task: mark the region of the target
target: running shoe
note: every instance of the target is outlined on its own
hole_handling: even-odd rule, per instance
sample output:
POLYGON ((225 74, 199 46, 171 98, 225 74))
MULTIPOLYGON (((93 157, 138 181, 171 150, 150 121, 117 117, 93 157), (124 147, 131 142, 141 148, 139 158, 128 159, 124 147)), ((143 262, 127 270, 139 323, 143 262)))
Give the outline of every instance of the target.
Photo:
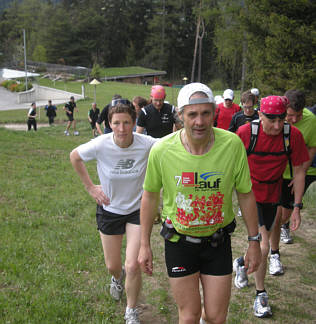
POLYGON ((140 322, 138 316, 138 312, 136 308, 131 308, 127 310, 126 310, 124 318, 126 320, 126 324, 140 324, 140 322))
POLYGON ((284 271, 283 266, 280 260, 280 255, 278 254, 271 254, 270 259, 269 268, 269 272, 270 274, 275 276, 284 274, 284 271))
POLYGON ((124 287, 125 271, 123 267, 122 270, 121 278, 117 280, 114 276, 111 277, 110 292, 111 296, 117 301, 119 301, 122 296, 124 289, 124 287))
POLYGON ((245 265, 240 265, 240 259, 242 258, 238 258, 234 260, 233 265, 233 269, 236 273, 236 275, 234 281, 235 286, 239 289, 241 289, 247 286, 248 286, 248 280, 247 271, 244 266, 245 265))
POLYGON ((254 311, 254 314, 256 317, 263 318, 272 316, 272 313, 271 308, 268 303, 268 296, 266 292, 262 292, 256 296, 253 307, 254 311))
POLYGON ((286 244, 291 244, 293 243, 293 239, 290 234, 290 229, 285 227, 282 224, 281 229, 281 233, 280 237, 281 241, 282 242, 286 244))
POLYGON ((64 131, 64 133, 67 137, 68 136, 70 135, 68 131, 64 131))
POLYGON ((79 132, 78 131, 74 131, 74 135, 77 136, 79 135, 79 132))

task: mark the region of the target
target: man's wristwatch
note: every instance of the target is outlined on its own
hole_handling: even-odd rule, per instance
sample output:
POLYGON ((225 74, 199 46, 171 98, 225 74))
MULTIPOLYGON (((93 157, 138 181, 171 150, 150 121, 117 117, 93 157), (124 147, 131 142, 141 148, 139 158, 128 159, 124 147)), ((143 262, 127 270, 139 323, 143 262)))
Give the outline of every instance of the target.
POLYGON ((295 207, 299 207, 297 208, 301 209, 303 208, 303 203, 293 203, 293 208, 295 207))
POLYGON ((248 236, 248 241, 256 241, 260 242, 262 239, 261 233, 259 233, 255 236, 248 236))

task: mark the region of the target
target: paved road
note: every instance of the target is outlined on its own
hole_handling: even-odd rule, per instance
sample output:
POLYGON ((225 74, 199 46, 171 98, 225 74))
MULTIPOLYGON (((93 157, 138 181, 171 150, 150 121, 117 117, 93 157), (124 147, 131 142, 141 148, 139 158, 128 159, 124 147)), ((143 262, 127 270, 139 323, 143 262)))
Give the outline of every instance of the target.
MULTIPOLYGON (((0 111, 10 110, 25 109, 29 109, 31 105, 31 102, 27 103, 23 103, 19 104, 18 101, 18 94, 10 91, 5 88, 0 86, 0 111)), ((37 100, 36 103, 37 107, 43 107, 47 104, 47 100, 37 100)), ((67 100, 59 100, 55 99, 57 100, 53 100, 53 104, 56 105, 61 104, 67 102, 67 100)))

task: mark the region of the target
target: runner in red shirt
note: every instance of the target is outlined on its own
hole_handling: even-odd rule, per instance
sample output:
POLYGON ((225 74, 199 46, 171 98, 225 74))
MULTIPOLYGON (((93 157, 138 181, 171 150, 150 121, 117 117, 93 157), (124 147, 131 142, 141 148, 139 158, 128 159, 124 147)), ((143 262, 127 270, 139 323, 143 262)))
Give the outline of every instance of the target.
MULTIPOLYGON (((261 107, 259 113, 259 126, 256 144, 252 150, 248 150, 252 131, 252 123, 241 126, 237 131, 244 144, 248 154, 248 162, 252 179, 253 189, 256 198, 259 220, 259 231, 262 237, 260 245, 262 254, 262 260, 258 270, 254 273, 257 293, 254 305, 254 315, 258 317, 267 317, 272 315, 271 309, 268 303, 268 296, 264 285, 267 263, 267 258, 269 251, 269 238, 273 227, 281 191, 282 177, 284 171, 289 160, 293 167, 295 204, 301 203, 302 199, 305 181, 305 172, 302 164, 310 159, 302 135, 296 127, 290 126, 289 145, 290 149, 288 155, 285 149, 287 145, 284 133, 284 124, 288 102, 285 97, 275 96, 269 96, 261 100, 261 107)), ((234 261, 234 269, 236 272, 235 284, 238 289, 247 286, 248 280, 246 270, 243 263, 243 256, 234 261)), ((296 229, 300 226, 300 208, 294 208, 293 213, 293 217, 294 221, 293 228, 296 229)))
POLYGON ((234 91, 230 89, 226 89, 223 94, 223 96, 224 102, 218 104, 216 109, 214 126, 227 130, 228 130, 231 121, 234 114, 241 110, 240 106, 236 104, 233 102, 234 96, 234 91))

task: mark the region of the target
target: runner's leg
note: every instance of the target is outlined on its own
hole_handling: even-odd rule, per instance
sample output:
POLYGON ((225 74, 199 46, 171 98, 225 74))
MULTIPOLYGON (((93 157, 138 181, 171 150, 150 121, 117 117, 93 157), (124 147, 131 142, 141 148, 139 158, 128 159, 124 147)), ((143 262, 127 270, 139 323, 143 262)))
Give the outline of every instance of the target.
POLYGON ((121 250, 123 235, 106 235, 100 232, 100 236, 102 244, 104 255, 105 262, 106 266, 112 276, 113 275, 118 281, 120 278, 122 269, 121 250))
POLYGON ((201 316, 201 298, 199 289, 199 285, 200 273, 198 272, 193 274, 182 277, 176 278, 169 278, 169 280, 172 292, 178 307, 179 319, 179 324, 198 324, 201 316))
POLYGON ((254 274, 256 285, 256 289, 259 290, 264 290, 264 282, 266 273, 267 263, 267 259, 269 252, 269 237, 271 232, 267 231, 266 227, 264 226, 260 226, 259 228, 259 232, 260 232, 262 236, 262 240, 260 243, 261 250, 262 256, 261 262, 258 269, 254 274))
POLYGON ((139 251, 140 245, 140 225, 128 223, 126 225, 126 253, 125 266, 126 274, 125 287, 127 299, 127 306, 131 308, 135 308, 136 307, 139 294, 141 287, 141 273, 139 265, 137 259, 139 251))
POLYGON ((204 300, 203 318, 207 323, 218 324, 225 323, 227 315, 230 297, 231 295, 231 289, 232 275, 216 276, 206 275, 202 274, 201 278, 203 290, 204 300))

